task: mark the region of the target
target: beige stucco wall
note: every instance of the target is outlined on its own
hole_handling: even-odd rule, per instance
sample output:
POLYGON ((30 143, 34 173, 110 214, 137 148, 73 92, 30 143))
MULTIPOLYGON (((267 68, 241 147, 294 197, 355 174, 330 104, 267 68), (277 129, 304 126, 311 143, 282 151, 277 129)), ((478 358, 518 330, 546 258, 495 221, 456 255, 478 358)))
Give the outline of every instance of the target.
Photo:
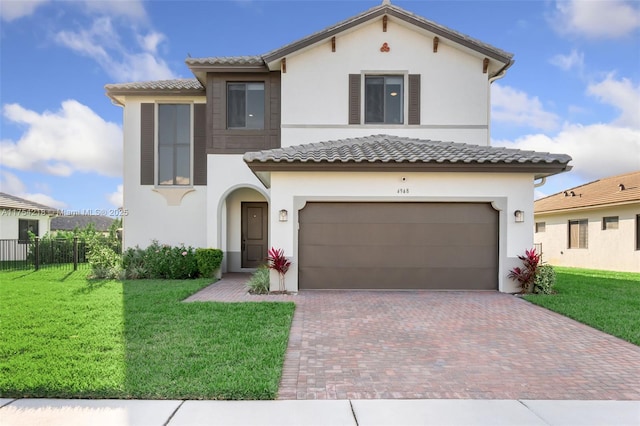
MULTIPOLYGON (((177 245, 182 244, 195 247, 207 247, 206 193, 208 189, 204 186, 195 186, 163 188, 153 185, 140 185, 140 106, 142 102, 153 102, 153 100, 141 98, 127 98, 123 118, 124 159, 123 168, 124 208, 127 214, 123 216, 123 243, 125 248, 137 246, 146 247, 155 239, 164 244, 177 245)), ((184 103, 204 103, 206 98, 178 97, 156 98, 157 102, 184 103)))
POLYGON ((551 214, 537 214, 534 222, 545 222, 546 228, 545 232, 534 233, 534 242, 542 244, 543 260, 553 265, 617 271, 640 272, 640 250, 636 250, 636 215, 640 214, 640 203, 630 205, 592 209, 575 210, 570 212, 551 214), (588 249, 568 249, 568 220, 588 219, 588 249), (602 230, 602 217, 619 216, 619 229, 602 230))
MULTIPOLYGON (((399 201, 450 202, 491 202, 499 212, 499 271, 498 282, 499 290, 505 292, 518 292, 515 282, 507 278, 509 269, 520 264, 517 256, 523 254, 524 250, 532 247, 533 237, 531 229, 533 225, 533 175, 527 174, 434 173, 399 173, 395 172, 377 173, 342 172, 272 172, 270 215, 271 246, 284 249, 293 264, 286 276, 287 290, 298 291, 297 256, 298 212, 307 201, 366 201, 389 202, 399 201), (525 211, 525 223, 515 223, 513 214, 514 210, 525 211), (285 222, 278 221, 278 212, 285 208, 289 213, 289 220, 285 222)), ((272 275, 272 289, 278 289, 277 275, 272 275)))
MULTIPOLYGON (((282 93, 282 145, 286 146, 304 143, 377 134, 384 134, 487 145, 489 141, 489 75, 482 72, 483 56, 443 40, 439 44, 438 53, 433 52, 433 34, 407 27, 390 17, 387 32, 382 32, 381 20, 373 21, 336 37, 336 51, 332 53, 330 41, 287 56, 286 72, 281 75, 282 93), (348 74, 379 74, 405 75, 405 93, 407 89, 407 74, 421 74, 421 125, 348 125, 348 74), (383 43, 387 43, 391 51, 384 53, 379 51, 383 43)), ((407 117, 408 99, 404 98, 405 123, 407 117)), ((364 95, 364 82, 361 88, 364 95)))
POLYGON ((32 212, 16 210, 2 209, 0 212, 0 251, 2 255, 2 261, 23 260, 26 258, 26 245, 16 243, 19 237, 19 219, 32 220, 38 220, 38 236, 42 237, 50 231, 50 224, 51 218, 50 216, 32 212))

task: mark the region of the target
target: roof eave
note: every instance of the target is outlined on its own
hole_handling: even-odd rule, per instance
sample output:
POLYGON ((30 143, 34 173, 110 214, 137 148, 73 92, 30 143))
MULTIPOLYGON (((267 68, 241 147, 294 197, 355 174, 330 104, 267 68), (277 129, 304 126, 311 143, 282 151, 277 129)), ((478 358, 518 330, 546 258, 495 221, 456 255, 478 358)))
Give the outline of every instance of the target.
POLYGON ((636 200, 631 200, 620 202, 604 203, 586 206, 579 206, 557 209, 541 211, 537 211, 536 212, 534 208, 534 214, 542 215, 564 213, 586 210, 592 210, 604 208, 621 206, 628 205, 640 204, 640 199, 636 200))

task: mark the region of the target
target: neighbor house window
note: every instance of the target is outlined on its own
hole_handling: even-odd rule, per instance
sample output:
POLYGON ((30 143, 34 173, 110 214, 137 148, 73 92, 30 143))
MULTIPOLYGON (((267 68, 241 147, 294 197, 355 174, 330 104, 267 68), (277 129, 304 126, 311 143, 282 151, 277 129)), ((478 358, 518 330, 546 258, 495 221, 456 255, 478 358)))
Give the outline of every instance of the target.
POLYGON ((404 76, 365 76, 365 124, 402 124, 404 121, 403 117, 404 103, 404 76))
POLYGON ((36 236, 40 235, 38 230, 39 222, 38 220, 19 219, 18 224, 18 238, 20 244, 24 244, 28 243, 30 239, 29 237, 29 233, 33 233, 36 236))
POLYGON ((570 220, 568 226, 569 224, 568 249, 577 248, 588 248, 588 219, 581 219, 579 220, 570 220))
POLYGON ((191 104, 158 104, 158 111, 158 185, 191 185, 191 180, 191 104))
POLYGON ((619 220, 618 216, 614 216, 610 217, 603 217, 602 222, 602 228, 603 230, 607 230, 618 229, 619 221, 619 220))
POLYGON ((227 83, 227 127, 230 129, 264 129, 265 109, 265 86, 263 82, 257 82, 253 83, 227 83))
POLYGON ((535 232, 537 233, 541 233, 546 231, 546 223, 544 222, 536 222, 535 225, 535 232))
POLYGON ((640 215, 636 215, 636 250, 640 250, 640 215))

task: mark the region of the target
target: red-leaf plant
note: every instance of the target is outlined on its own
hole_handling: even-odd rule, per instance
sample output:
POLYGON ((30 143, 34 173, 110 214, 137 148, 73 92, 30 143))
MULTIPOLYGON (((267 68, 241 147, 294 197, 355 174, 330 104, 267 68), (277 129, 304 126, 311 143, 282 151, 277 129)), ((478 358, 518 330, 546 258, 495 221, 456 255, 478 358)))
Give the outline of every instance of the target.
POLYGON ((285 257, 283 249, 277 249, 272 247, 268 252, 267 260, 269 269, 273 269, 279 273, 279 291, 284 292, 285 290, 285 275, 291 265, 291 261, 290 261, 285 257))
POLYGON ((530 293, 532 292, 538 268, 541 263, 541 255, 536 252, 535 248, 529 250, 525 250, 525 255, 517 256, 523 263, 523 268, 516 267, 511 270, 508 276, 509 278, 517 280, 521 285, 522 293, 530 293))

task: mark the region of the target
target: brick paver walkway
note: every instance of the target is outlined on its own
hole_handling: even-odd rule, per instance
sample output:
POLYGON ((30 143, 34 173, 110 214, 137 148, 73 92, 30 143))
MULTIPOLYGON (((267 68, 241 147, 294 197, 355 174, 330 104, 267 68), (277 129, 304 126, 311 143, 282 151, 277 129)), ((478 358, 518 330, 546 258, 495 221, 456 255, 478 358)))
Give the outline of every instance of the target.
POLYGON ((382 291, 302 291, 298 295, 254 296, 247 294, 243 287, 247 274, 228 274, 222 281, 193 296, 189 300, 244 301, 251 300, 294 301, 296 306, 279 394, 279 399, 452 398, 495 399, 597 399, 640 400, 640 348, 510 295, 494 292, 382 291))

